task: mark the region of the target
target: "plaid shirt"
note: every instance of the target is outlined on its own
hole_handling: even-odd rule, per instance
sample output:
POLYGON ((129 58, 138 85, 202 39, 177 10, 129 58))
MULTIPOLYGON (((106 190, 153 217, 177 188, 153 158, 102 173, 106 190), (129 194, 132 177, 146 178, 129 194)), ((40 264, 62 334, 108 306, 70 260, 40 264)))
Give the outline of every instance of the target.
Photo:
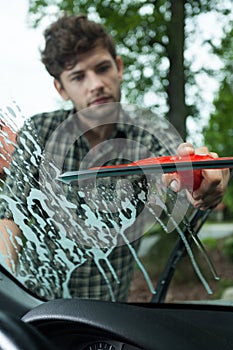
MULTIPOLYGON (((179 143, 179 138, 169 136, 167 129, 157 124, 159 139, 152 133, 155 121, 143 122, 143 115, 131 118, 128 113, 121 112, 119 121, 114 126, 113 131, 106 142, 91 148, 87 140, 80 130, 77 114, 72 111, 59 110, 54 112, 38 114, 26 121, 18 136, 18 142, 1 197, 0 212, 1 218, 13 219, 21 229, 26 239, 22 239, 23 250, 19 253, 20 261, 18 274, 23 283, 40 296, 50 299, 62 297, 76 297, 124 301, 127 297, 135 261, 134 254, 138 249, 143 228, 143 218, 131 225, 129 229, 122 230, 122 212, 127 218, 129 207, 119 211, 114 198, 116 187, 111 179, 98 179, 99 192, 85 184, 85 197, 80 189, 80 184, 64 185, 56 181, 56 176, 62 172, 104 165, 126 163, 147 157, 173 153, 179 143), (87 212, 94 216, 94 222, 102 222, 94 224, 88 217, 87 212), (97 203, 103 203, 100 211, 97 203), (114 204, 111 213, 110 204, 114 204), (107 236, 102 234, 102 231, 107 232, 107 236)), ((145 203, 139 197, 133 201, 139 218, 145 203)), ((140 195, 139 179, 132 176, 130 182, 136 192, 140 195)))

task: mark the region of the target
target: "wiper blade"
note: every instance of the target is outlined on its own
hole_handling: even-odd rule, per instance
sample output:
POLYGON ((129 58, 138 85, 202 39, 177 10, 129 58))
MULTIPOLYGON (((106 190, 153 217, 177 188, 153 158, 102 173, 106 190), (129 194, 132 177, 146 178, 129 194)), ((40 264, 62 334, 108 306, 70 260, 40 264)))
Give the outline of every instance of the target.
POLYGON ((233 168, 233 157, 228 157, 214 158, 208 155, 194 155, 185 157, 177 156, 169 156, 154 158, 148 158, 140 160, 136 162, 111 166, 96 167, 85 170, 66 172, 58 176, 58 180, 68 184, 77 180, 84 180, 103 177, 117 177, 133 175, 141 175, 161 173, 183 172, 185 171, 205 169, 212 169, 233 168))

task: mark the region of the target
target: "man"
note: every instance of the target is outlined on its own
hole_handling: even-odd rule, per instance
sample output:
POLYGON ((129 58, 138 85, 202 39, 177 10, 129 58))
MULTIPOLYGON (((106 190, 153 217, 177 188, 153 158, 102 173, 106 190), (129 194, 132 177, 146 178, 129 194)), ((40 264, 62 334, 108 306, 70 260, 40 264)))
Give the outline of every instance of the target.
MULTIPOLYGON (((110 181, 102 180, 97 190, 90 184, 80 183, 72 187, 59 184, 55 176, 62 172, 107 164, 118 164, 139 159, 151 155, 164 155, 177 144, 177 140, 166 147, 158 141, 166 135, 156 136, 149 132, 147 126, 142 123, 143 128, 134 125, 119 103, 121 99, 121 84, 123 77, 123 62, 116 52, 114 42, 101 25, 90 21, 84 16, 69 16, 65 15, 52 24, 45 32, 45 47, 42 53, 42 61, 50 75, 54 77, 54 86, 63 99, 72 102, 73 107, 71 111, 60 110, 50 113, 44 113, 30 118, 19 133, 18 142, 2 197, 0 210, 1 216, 1 251, 9 267, 23 278, 23 282, 39 295, 48 299, 56 297, 76 297, 118 300, 125 300, 129 289, 135 256, 139 243, 137 229, 141 227, 141 223, 134 225, 132 220, 141 216, 147 196, 145 179, 138 181, 133 179, 123 194, 123 200, 117 201, 113 195, 118 191, 110 181), (129 200, 129 187, 133 194, 129 200), (24 277, 26 273, 30 275, 30 280, 24 277), (104 187, 109 185, 109 192, 104 187), (127 235, 127 227, 131 230, 127 235), (101 194, 99 188, 103 188, 101 194)), ((205 209, 218 203, 221 199, 226 188, 229 176, 229 170, 214 171, 206 170, 202 172, 203 179, 199 188, 193 193, 188 193, 189 199, 193 206, 205 209)), ((178 193, 181 188, 181 183, 177 174, 163 175, 164 183, 178 193)), ((206 147, 196 150, 189 144, 182 144, 178 149, 179 155, 191 155, 195 153, 208 153, 206 147)), ((161 134, 158 126, 157 134, 161 134)))

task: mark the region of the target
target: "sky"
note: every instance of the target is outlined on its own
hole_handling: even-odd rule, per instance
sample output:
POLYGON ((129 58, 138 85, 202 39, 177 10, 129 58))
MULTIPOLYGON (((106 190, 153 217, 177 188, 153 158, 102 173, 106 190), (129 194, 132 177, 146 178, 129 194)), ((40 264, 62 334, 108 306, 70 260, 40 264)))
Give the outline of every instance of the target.
POLYGON ((8 104, 12 104, 13 99, 21 109, 25 116, 28 117, 36 113, 51 110, 58 107, 58 101, 61 101, 53 86, 53 81, 40 61, 39 48, 43 48, 43 35, 42 30, 29 29, 26 22, 27 6, 27 0, 15 0, 5 1, 1 0, 0 5, 0 22, 1 44, 0 75, 1 79, 0 90, 0 107, 3 108, 8 104))
MULTIPOLYGON (((5 1, 1 0, 0 5, 0 12, 1 54, 0 75, 1 79, 0 90, 0 108, 11 105, 13 100, 19 106, 25 118, 27 118, 34 114, 46 111, 50 111, 60 107, 62 102, 61 98, 56 91, 53 85, 53 79, 49 75, 40 61, 39 49, 43 47, 44 42, 42 29, 30 29, 26 21, 26 17, 28 10, 28 0, 15 0, 5 1)), ((201 31, 203 32, 206 39, 213 35, 218 36, 219 32, 213 24, 213 18, 205 16, 199 23, 201 31)), ((208 55, 204 49, 197 49, 193 47, 194 52, 190 51, 194 58, 193 63, 197 68, 205 61, 211 64, 208 55)), ((200 81, 200 86, 204 86, 203 92, 207 101, 211 101, 216 86, 212 82, 208 83, 200 81)), ((195 122, 189 121, 190 127, 195 128, 195 122)), ((210 113, 207 108, 206 114, 210 113)), ((198 46, 198 37, 197 39, 197 48, 198 46)))

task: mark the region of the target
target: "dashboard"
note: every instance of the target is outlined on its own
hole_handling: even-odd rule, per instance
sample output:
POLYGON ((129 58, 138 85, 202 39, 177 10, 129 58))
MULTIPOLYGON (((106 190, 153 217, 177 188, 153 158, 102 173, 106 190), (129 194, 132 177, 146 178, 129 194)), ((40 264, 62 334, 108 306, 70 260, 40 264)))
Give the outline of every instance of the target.
POLYGON ((233 334, 232 330, 233 318, 232 307, 226 307, 221 305, 171 304, 136 303, 132 304, 116 303, 93 300, 75 299, 57 299, 43 304, 26 313, 22 320, 34 327, 52 343, 56 345, 55 349, 74 350, 165 350, 195 349, 204 350, 208 349, 217 350, 233 350, 233 334))

